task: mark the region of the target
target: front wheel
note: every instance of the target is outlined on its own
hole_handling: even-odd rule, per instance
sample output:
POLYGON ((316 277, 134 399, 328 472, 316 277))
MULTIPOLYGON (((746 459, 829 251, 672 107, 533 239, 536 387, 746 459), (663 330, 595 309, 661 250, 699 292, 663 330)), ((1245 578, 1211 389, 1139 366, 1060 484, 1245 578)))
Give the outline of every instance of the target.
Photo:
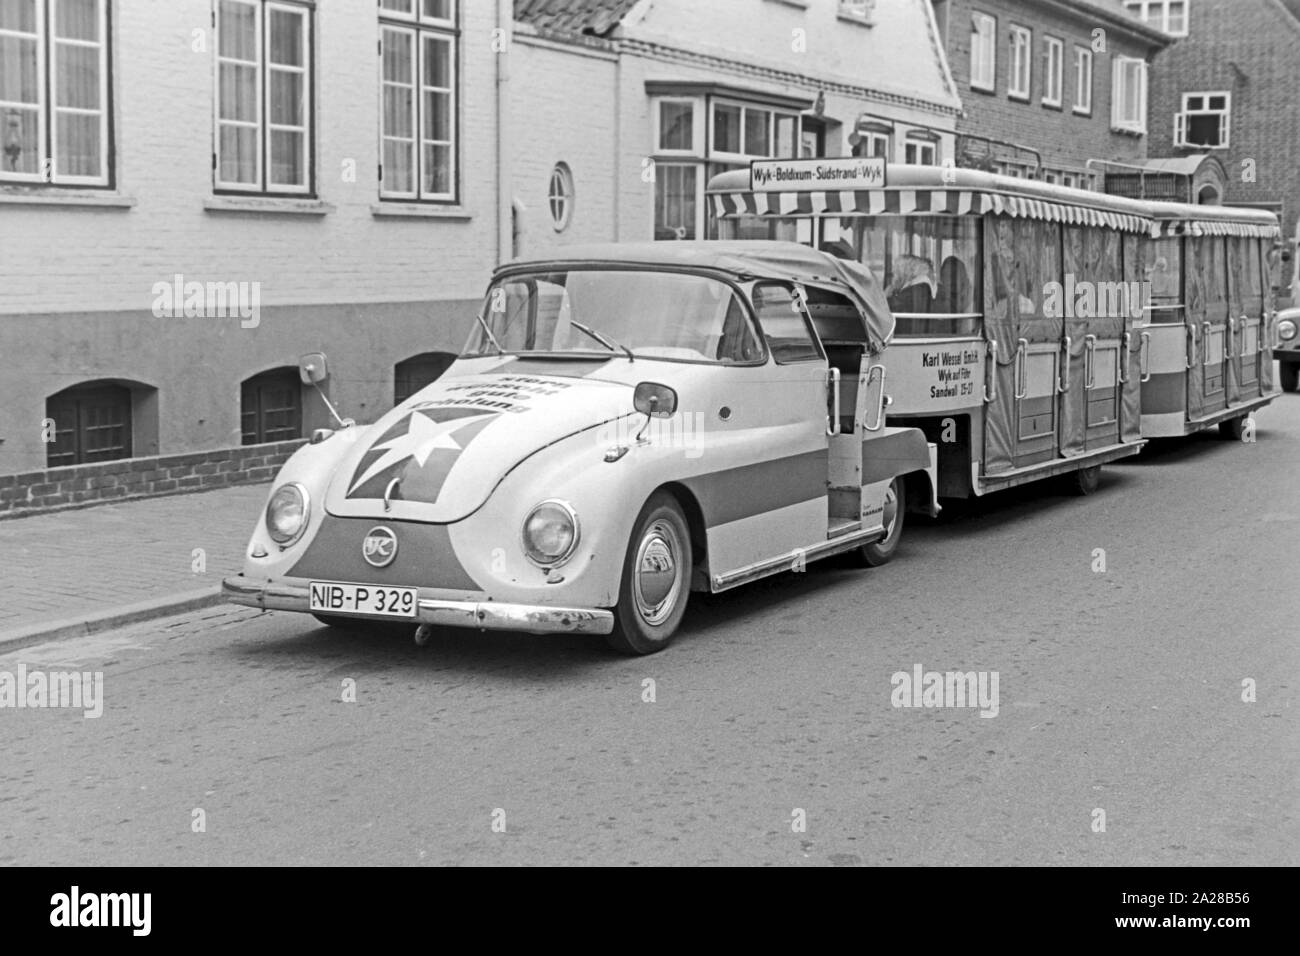
POLYGON ((668 493, 656 492, 644 506, 634 527, 625 557, 613 632, 607 638, 611 647, 623 653, 641 655, 652 654, 665 648, 672 640, 686 609, 692 570, 692 559, 689 529, 678 502, 668 493))
POLYGON ((905 483, 903 478, 895 477, 891 482, 886 492, 883 504, 882 524, 885 530, 885 536, 878 541, 858 548, 853 553, 861 565, 869 567, 877 567, 885 564, 892 558, 900 543, 903 529, 905 512, 905 483))
POLYGON ((1300 390, 1300 363, 1280 362, 1279 366, 1281 387, 1284 391, 1293 393, 1300 390))

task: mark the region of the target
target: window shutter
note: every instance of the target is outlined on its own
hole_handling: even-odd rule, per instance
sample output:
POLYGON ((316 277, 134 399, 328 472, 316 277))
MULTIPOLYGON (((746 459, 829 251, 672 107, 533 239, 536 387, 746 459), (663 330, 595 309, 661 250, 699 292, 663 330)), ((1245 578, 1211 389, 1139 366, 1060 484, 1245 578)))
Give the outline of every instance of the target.
POLYGON ((1174 145, 1180 147, 1186 145, 1186 124, 1187 114, 1180 112, 1174 115, 1174 126, 1173 141, 1174 145))

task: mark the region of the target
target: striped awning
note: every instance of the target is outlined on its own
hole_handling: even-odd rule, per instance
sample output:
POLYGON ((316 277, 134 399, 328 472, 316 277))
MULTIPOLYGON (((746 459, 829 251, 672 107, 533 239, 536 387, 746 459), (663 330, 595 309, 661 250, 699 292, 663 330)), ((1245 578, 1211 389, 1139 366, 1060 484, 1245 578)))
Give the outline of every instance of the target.
POLYGON ((1151 235, 1156 238, 1163 236, 1240 236, 1258 238, 1278 238, 1281 234, 1280 226, 1276 223, 1264 224, 1235 221, 1191 220, 1156 220, 1151 235))
POLYGON ((784 217, 821 214, 981 215, 986 213, 1080 225, 1105 226, 1123 231, 1151 234, 1154 222, 1146 217, 1036 199, 967 190, 887 190, 780 192, 737 192, 712 194, 715 213, 722 218, 741 216, 784 217))

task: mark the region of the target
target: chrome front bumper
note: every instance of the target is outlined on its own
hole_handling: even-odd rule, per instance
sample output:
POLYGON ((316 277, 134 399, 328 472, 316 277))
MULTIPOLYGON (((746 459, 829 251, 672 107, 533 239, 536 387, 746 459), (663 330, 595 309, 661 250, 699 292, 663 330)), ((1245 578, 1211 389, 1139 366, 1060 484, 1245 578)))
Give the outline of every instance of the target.
MULTIPOLYGON (((478 602, 418 598, 416 617, 409 619, 412 624, 422 623, 431 625, 539 633, 568 633, 609 634, 613 628, 613 614, 611 610, 511 604, 490 601, 478 602)), ((309 586, 288 583, 256 582, 237 574, 222 581, 222 594, 227 601, 264 610, 282 610, 310 613, 309 586)), ((380 620, 399 624, 405 619, 390 617, 370 617, 362 615, 339 615, 365 620, 380 620)))

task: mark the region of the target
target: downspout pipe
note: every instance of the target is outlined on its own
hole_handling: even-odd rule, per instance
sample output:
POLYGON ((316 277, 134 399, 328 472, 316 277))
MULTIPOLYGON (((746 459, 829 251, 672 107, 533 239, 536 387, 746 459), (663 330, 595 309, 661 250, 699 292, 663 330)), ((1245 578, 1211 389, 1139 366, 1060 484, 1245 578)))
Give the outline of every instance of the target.
POLYGON ((513 258, 513 234, 512 223, 513 195, 511 169, 509 98, 509 59, 512 53, 513 0, 497 0, 495 58, 496 82, 496 147, 497 187, 496 203, 497 247, 497 265, 503 264, 513 258))

